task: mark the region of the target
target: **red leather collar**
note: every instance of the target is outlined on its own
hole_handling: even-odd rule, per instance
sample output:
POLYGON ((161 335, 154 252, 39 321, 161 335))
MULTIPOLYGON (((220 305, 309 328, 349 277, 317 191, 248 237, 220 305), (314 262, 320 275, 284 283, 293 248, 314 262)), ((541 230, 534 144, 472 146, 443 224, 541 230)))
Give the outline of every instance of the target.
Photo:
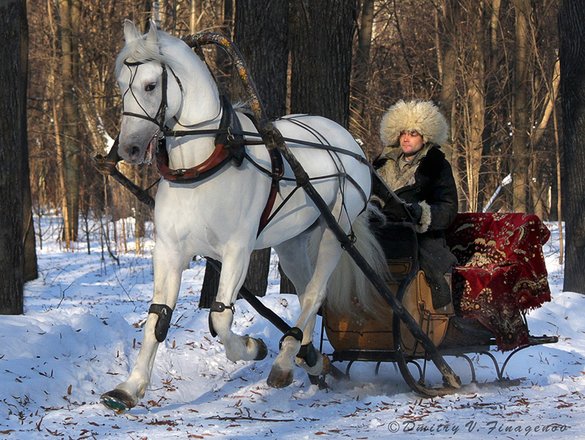
POLYGON ((224 144, 216 144, 215 148, 209 158, 197 166, 185 169, 171 169, 169 166, 169 157, 165 146, 159 147, 156 156, 157 164, 159 172, 163 178, 171 182, 190 183, 207 177, 215 172, 228 161, 231 159, 230 150, 226 149, 224 144))

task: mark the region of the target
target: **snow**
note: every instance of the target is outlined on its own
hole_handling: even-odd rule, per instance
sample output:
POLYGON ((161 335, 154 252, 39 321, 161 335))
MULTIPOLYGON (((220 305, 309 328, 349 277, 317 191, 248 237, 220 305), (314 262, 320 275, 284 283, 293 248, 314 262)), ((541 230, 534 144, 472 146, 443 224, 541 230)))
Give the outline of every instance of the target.
MULTIPOLYGON (((121 244, 110 243, 120 265, 101 246, 96 225, 90 229, 91 254, 81 240, 74 251, 65 251, 58 241, 60 219, 46 215, 41 221, 42 249, 38 250, 40 277, 25 286, 25 315, 0 317, 0 438, 13 439, 61 438, 85 439, 100 438, 159 439, 335 438, 367 439, 414 438, 585 438, 585 372, 585 295, 562 291, 563 268, 560 262, 557 224, 548 224, 553 234, 545 250, 553 301, 530 313, 528 319, 532 335, 558 335, 560 342, 519 351, 508 364, 505 375, 520 382, 502 386, 496 384, 494 368, 487 356, 472 356, 479 384, 469 384, 457 393, 433 399, 419 397, 410 390, 392 363, 384 363, 376 376, 374 363, 357 362, 351 367, 351 381, 329 380, 330 390, 321 390, 310 384, 303 370, 297 368, 292 386, 274 390, 265 383, 277 350, 280 333, 243 301, 236 302, 235 332, 264 338, 270 353, 264 361, 232 363, 226 359, 222 345, 208 333, 206 311, 197 309, 205 262, 198 259, 184 272, 181 293, 167 340, 159 349, 149 390, 138 406, 120 416, 100 405, 98 396, 126 378, 136 357, 141 339, 141 324, 149 307, 152 287, 151 240, 144 241, 142 254, 135 252, 131 242, 126 253, 121 244)), ((274 264, 270 271, 269 294, 261 300, 290 324, 300 310, 295 295, 279 295, 278 272, 274 264)), ((471 378, 465 359, 445 358, 467 384, 471 378)), ((507 354, 492 352, 501 363, 507 354)), ((324 352, 332 352, 326 342, 324 352)), ((343 370, 348 365, 335 363, 343 370)))

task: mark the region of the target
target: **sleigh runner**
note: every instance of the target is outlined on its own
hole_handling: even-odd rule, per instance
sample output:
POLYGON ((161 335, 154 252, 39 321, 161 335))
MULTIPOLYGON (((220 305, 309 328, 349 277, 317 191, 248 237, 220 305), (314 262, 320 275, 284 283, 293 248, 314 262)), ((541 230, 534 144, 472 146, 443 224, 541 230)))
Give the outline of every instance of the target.
MULTIPOLYGON (((275 247, 282 265, 301 295, 301 317, 292 327, 248 295, 250 303, 285 333, 267 383, 278 388, 290 383, 295 362, 315 378, 335 369, 311 343, 316 314, 324 301, 327 281, 344 249, 359 268, 356 273, 366 277, 387 306, 381 314, 384 327, 382 352, 393 353, 381 359, 379 347, 371 347, 369 338, 349 340, 341 327, 345 317, 324 307, 324 322, 335 350, 333 360, 396 361, 407 383, 418 393, 431 396, 448 393, 460 387, 460 379, 445 361, 440 341, 454 310, 437 311, 418 308, 424 293, 424 279, 413 260, 399 271, 392 269, 398 265, 390 259, 394 282, 387 283, 384 256, 375 254, 374 245, 357 250, 363 242, 352 233, 368 222, 364 207, 371 191, 372 168, 350 134, 329 120, 300 115, 267 121, 244 64, 232 43, 218 34, 203 34, 179 40, 157 31, 153 24, 146 37, 139 34, 131 23, 125 25, 126 46, 118 57, 117 72, 125 101, 120 137, 108 157, 97 157, 98 169, 113 176, 147 204, 154 206, 152 199, 117 171, 118 151, 125 160, 136 163, 143 161, 148 146, 158 145, 158 165, 163 177, 156 197, 155 220, 158 234, 154 257, 155 291, 137 363, 127 380, 102 396, 102 403, 118 412, 132 408, 146 391, 157 345, 165 340, 178 293, 181 269, 194 254, 207 255, 224 262, 218 295, 210 311, 210 328, 220 336, 229 359, 262 359, 268 352, 261 339, 235 335, 230 330, 235 298, 242 285, 250 252, 255 248, 275 247), (232 55, 251 98, 255 121, 235 111, 218 97, 217 88, 202 61, 191 51, 209 43, 221 45, 232 55), (237 196, 226 206, 250 213, 244 223, 222 216, 220 221, 201 209, 218 200, 213 192, 237 196), (414 378, 407 364, 416 359, 432 360, 444 381, 439 387, 414 378), (186 223, 176 208, 180 199, 181 212, 192 211, 197 217, 186 223), (261 203, 255 190, 265 194, 261 203), (308 258, 312 251, 316 256, 312 264, 308 258), (319 249, 309 249, 316 240, 319 249)), ((366 227, 362 234, 371 238, 372 232, 366 227)), ((365 297, 365 290, 353 293, 365 297)), ((552 338, 536 342, 555 342, 552 338)))

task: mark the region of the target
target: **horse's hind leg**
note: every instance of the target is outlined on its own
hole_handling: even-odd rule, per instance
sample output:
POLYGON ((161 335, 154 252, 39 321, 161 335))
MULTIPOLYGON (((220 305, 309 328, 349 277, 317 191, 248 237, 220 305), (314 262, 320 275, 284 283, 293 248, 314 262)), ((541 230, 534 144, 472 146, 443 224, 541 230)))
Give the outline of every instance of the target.
POLYGON ((170 251, 157 243, 153 256, 154 268, 154 289, 153 300, 143 332, 143 341, 135 364, 129 377, 125 382, 121 383, 113 390, 103 394, 100 399, 104 405, 118 412, 123 412, 135 406, 144 395, 150 379, 157 349, 160 343, 164 341, 170 324, 171 315, 176 303, 181 281, 181 275, 190 258, 180 254, 175 249, 170 251))
POLYGON ((295 360, 312 375, 319 375, 323 369, 323 356, 312 348, 311 342, 317 313, 325 298, 327 282, 338 262, 342 251, 341 246, 330 229, 324 229, 319 248, 315 268, 304 292, 300 295, 301 313, 294 328, 285 335, 281 341, 280 351, 274 363, 267 381, 270 386, 279 388, 287 386, 292 382, 295 360), (306 346, 311 352, 310 356, 316 356, 314 360, 308 363, 306 358, 296 360, 302 345, 306 346))
POLYGON ((231 330, 234 310, 233 306, 239 291, 245 280, 249 263, 249 253, 243 249, 230 249, 223 258, 222 267, 216 300, 212 305, 210 313, 212 327, 219 337, 225 348, 227 358, 232 361, 245 360, 260 360, 267 356, 267 347, 263 341, 246 335, 242 336, 236 334, 231 330))

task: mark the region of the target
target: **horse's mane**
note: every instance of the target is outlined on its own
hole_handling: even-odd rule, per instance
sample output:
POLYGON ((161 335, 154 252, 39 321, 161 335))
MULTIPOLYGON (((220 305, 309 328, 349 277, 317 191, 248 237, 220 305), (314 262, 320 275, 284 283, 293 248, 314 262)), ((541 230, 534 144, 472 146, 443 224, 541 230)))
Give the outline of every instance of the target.
POLYGON ((127 42, 116 58, 115 69, 115 74, 118 78, 125 61, 134 62, 143 62, 152 60, 168 64, 168 59, 162 54, 159 46, 163 40, 172 38, 166 32, 157 30, 158 44, 148 40, 143 36, 128 43, 127 42))

